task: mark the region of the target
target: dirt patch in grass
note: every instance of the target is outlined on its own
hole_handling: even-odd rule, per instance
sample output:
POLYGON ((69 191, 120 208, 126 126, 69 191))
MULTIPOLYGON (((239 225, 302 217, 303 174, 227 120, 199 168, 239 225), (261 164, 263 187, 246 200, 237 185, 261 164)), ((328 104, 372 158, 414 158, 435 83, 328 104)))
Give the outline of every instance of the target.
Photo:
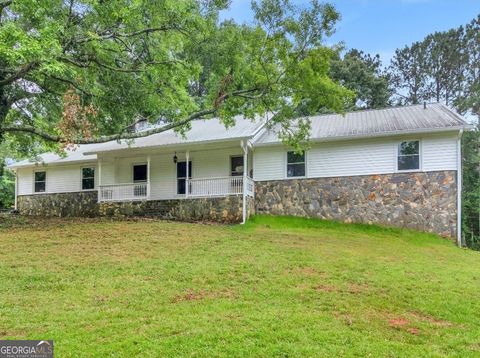
POLYGON ((190 289, 185 292, 186 293, 179 294, 172 298, 171 302, 176 303, 188 301, 197 301, 207 299, 219 299, 223 298, 232 299, 236 297, 235 292, 231 289, 225 289, 217 291, 196 290, 190 289))
POLYGON ((367 291, 369 288, 368 284, 349 284, 347 291, 348 293, 353 294, 361 294, 367 291))
POLYGON ((314 286, 313 289, 317 291, 326 292, 337 292, 338 290, 339 289, 335 286, 331 285, 319 284, 321 285, 314 286))
POLYGON ((402 330, 414 335, 419 336, 420 332, 419 328, 412 326, 410 321, 404 317, 397 317, 389 320, 389 325, 390 327, 398 330, 402 330))
POLYGON ((435 326, 440 327, 450 327, 454 325, 452 322, 447 321, 438 319, 432 316, 417 312, 412 312, 411 315, 412 316, 416 319, 420 321, 427 322, 435 326))
POLYGON ((389 326, 393 328, 402 328, 408 325, 409 323, 409 322, 406 318, 400 317, 396 317, 398 318, 391 319, 389 322, 389 326))

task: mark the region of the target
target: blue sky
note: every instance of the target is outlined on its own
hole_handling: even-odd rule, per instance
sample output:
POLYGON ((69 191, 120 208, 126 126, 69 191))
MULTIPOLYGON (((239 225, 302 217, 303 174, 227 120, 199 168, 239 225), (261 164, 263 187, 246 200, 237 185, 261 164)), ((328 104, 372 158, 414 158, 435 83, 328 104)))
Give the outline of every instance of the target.
MULTIPOLYGON (((426 35, 432 32, 446 30, 450 28, 465 24, 475 17, 480 13, 480 0, 341 0, 331 1, 342 15, 342 20, 338 23, 336 34, 327 40, 327 45, 343 41, 348 48, 357 48, 373 54, 377 53, 381 55, 384 65, 388 64, 396 48, 405 46, 415 41, 423 39, 426 35)), ((252 18, 250 7, 250 0, 232 0, 232 4, 229 10, 222 14, 223 18, 232 18, 239 22, 250 22, 252 18)), ((308 3, 304 0, 291 0, 300 5, 308 3)))

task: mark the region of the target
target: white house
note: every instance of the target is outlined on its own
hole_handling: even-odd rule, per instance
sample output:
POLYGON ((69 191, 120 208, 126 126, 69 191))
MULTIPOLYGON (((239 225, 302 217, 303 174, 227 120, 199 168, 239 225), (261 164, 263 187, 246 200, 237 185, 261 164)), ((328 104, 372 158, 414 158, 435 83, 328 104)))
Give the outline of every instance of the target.
POLYGON ((50 153, 45 154, 36 162, 26 160, 9 166, 16 172, 16 208, 23 213, 33 215, 148 215, 186 220, 210 220, 226 222, 243 221, 253 212, 286 215, 298 215, 333 219, 351 222, 367 222, 414 228, 453 237, 459 236, 461 179, 461 161, 460 140, 463 130, 470 128, 460 116, 441 104, 429 104, 354 112, 344 115, 328 115, 312 117, 311 145, 304 153, 295 153, 281 142, 273 131, 269 131, 261 120, 254 122, 237 117, 235 126, 227 129, 216 119, 195 121, 185 138, 169 131, 137 139, 133 143, 119 142, 80 146, 63 157, 50 153))

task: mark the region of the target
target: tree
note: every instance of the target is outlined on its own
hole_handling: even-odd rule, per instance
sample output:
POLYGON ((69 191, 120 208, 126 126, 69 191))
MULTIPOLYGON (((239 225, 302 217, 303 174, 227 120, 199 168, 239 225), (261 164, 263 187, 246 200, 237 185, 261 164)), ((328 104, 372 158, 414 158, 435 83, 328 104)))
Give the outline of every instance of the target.
POLYGON ((282 137, 295 143, 305 137, 305 130, 293 131, 291 119, 298 115, 322 107, 341 112, 352 95, 349 91, 335 83, 329 76, 329 61, 334 52, 322 46, 322 40, 332 32, 339 15, 332 6, 313 0, 309 7, 300 9, 291 5, 288 0, 266 0, 252 3, 256 21, 251 25, 238 25, 232 22, 219 23, 218 11, 225 8, 227 1, 122 0, 116 1, 86 0, 4 0, 0 2, 0 136, 14 135, 23 148, 32 148, 38 140, 57 143, 94 143, 123 138, 134 138, 173 129, 184 133, 192 120, 217 116, 227 125, 231 125, 235 114, 243 114, 251 118, 255 113, 276 112, 269 125, 277 124, 282 137), (161 119, 164 125, 140 133, 127 130, 137 121, 147 120, 153 123, 161 119))
POLYGON ((374 56, 355 49, 350 49, 342 58, 339 53, 331 65, 331 77, 347 88, 353 91, 355 95, 350 106, 351 109, 355 109, 358 102, 361 102, 362 106, 368 108, 381 108, 389 105, 389 100, 392 94, 390 86, 390 76, 383 70, 382 63, 378 54, 374 56))
POLYGON ((396 88, 395 94, 401 104, 417 104, 429 97, 427 83, 428 85, 427 65, 427 56, 425 44, 421 42, 416 42, 409 46, 405 46, 404 48, 396 50, 389 69, 395 89, 396 88))
POLYGON ((468 55, 464 45, 463 33, 464 35, 463 26, 456 29, 452 29, 445 32, 437 32, 426 37, 423 42, 426 49, 427 55, 426 73, 431 80, 429 96, 439 103, 443 99, 447 105, 452 104, 456 97, 461 95, 464 76, 464 70, 468 59, 468 55))

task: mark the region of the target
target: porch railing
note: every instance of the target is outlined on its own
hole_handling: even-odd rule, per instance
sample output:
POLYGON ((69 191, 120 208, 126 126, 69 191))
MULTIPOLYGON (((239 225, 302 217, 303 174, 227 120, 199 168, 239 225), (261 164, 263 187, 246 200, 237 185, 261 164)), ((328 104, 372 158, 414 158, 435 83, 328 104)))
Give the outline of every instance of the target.
POLYGON ((145 182, 146 183, 133 183, 121 184, 103 185, 99 186, 99 201, 125 201, 144 200, 148 198, 149 188, 149 183, 145 182))
POLYGON ((201 178, 189 179, 189 192, 186 194, 190 197, 203 197, 216 196, 239 195, 243 193, 243 176, 231 176, 229 177, 201 178))
MULTIPOLYGON (((189 179, 187 187, 188 191, 184 197, 205 197, 237 195, 243 195, 244 176, 229 176, 231 177, 199 178, 189 179)), ((99 202, 110 201, 125 201, 146 200, 150 198, 150 183, 146 182, 142 183, 129 183, 121 184, 99 185, 98 198, 99 202)), ((246 195, 254 197, 254 181, 247 177, 245 182, 246 188, 246 195)))
POLYGON ((254 182, 252 178, 248 177, 246 179, 246 184, 245 182, 246 188, 246 195, 249 196, 254 197, 254 182))

